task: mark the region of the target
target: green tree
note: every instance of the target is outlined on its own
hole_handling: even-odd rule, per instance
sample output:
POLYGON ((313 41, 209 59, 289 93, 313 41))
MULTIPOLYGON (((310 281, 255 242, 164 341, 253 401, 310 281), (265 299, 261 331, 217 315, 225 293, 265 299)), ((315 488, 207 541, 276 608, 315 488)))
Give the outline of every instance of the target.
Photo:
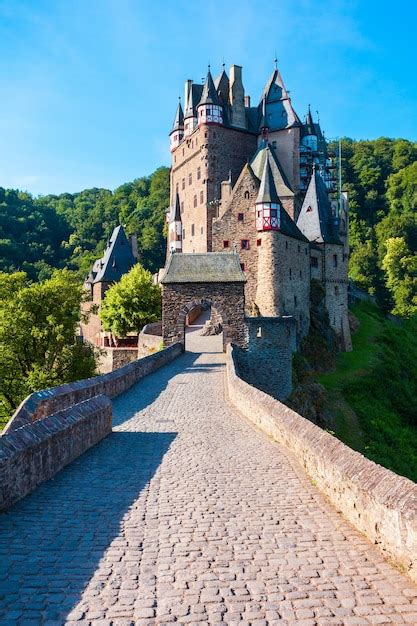
POLYGON ((107 292, 99 314, 105 330, 109 331, 116 337, 125 337, 129 331, 139 333, 143 326, 160 319, 161 311, 161 294, 159 286, 154 284, 151 273, 145 269, 138 263, 127 273, 123 275, 120 281, 109 288, 107 292))
POLYGON ((417 311, 417 256, 410 251, 403 237, 395 237, 386 240, 386 254, 382 262, 382 266, 386 273, 386 278, 387 286, 391 291, 395 305, 393 311, 395 313, 402 316, 410 316, 417 311))
POLYGON ((0 397, 2 417, 10 414, 27 395, 36 390, 91 376, 95 371, 95 356, 93 348, 75 341, 75 337, 80 317, 80 305, 82 297, 82 288, 77 279, 66 270, 56 272, 51 278, 41 283, 29 283, 25 274, 21 273, 8 274, 0 273, 0 397))

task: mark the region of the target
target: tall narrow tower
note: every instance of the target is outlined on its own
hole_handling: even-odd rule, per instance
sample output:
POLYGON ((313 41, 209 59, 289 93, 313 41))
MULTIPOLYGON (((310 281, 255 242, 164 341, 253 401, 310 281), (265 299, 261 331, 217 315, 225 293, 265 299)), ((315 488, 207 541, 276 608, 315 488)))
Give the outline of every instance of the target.
POLYGON ((256 303, 262 316, 272 317, 282 315, 282 307, 279 300, 278 278, 278 255, 279 237, 278 233, 283 210, 276 189, 268 157, 264 166, 260 187, 255 206, 256 216, 256 228, 260 237, 258 241, 258 275, 256 295, 256 303))

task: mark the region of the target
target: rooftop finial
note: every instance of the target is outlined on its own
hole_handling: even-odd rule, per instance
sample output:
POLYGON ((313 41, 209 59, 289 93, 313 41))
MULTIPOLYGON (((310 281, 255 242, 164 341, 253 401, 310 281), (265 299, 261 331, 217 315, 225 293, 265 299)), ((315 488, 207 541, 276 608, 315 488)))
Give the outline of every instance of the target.
POLYGON ((208 72, 210 72, 211 66, 209 61, 208 66, 208 72))
POLYGON ((319 112, 317 109, 316 111, 318 122, 319 124, 320 122, 320 117, 319 112))
POLYGON ((277 67, 278 62, 277 55, 275 52, 274 64, 275 68, 275 70, 279 69, 277 67))
POLYGON ((223 71, 225 68, 225 62, 224 57, 223 55, 222 65, 223 71))

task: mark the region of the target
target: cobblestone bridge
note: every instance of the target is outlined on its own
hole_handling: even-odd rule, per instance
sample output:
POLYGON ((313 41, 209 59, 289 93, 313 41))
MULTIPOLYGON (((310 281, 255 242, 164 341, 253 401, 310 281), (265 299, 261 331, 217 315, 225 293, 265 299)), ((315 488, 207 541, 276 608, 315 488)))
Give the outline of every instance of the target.
POLYGON ((189 352, 142 381, 114 402, 114 433, 2 516, 0 564, 0 625, 76 624, 111 625, 180 623, 185 624, 288 624, 309 625, 417 624, 417 591, 409 580, 383 560, 376 550, 344 521, 312 485, 293 456, 258 431, 228 404, 224 394, 224 354, 215 351, 202 354, 189 352))

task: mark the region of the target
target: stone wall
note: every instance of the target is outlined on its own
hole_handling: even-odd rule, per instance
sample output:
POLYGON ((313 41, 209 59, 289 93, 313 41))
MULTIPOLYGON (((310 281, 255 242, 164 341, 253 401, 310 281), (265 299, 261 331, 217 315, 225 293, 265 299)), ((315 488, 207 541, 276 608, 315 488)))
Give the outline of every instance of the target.
POLYGON ((138 346, 138 356, 141 357, 157 352, 160 348, 162 343, 162 321, 145 325, 139 335, 138 346))
POLYGON ((299 338, 308 334, 310 310, 310 267, 309 244, 278 232, 270 231, 259 233, 261 244, 258 249, 258 279, 256 297, 256 303, 264 316, 293 316, 297 324, 297 333, 299 338))
POLYGON ((239 345, 244 345, 245 339, 245 306, 244 283, 180 283, 176 284, 162 284, 162 303, 163 317, 162 324, 164 344, 169 345, 179 341, 183 346, 185 338, 184 333, 186 316, 195 306, 208 305, 221 316, 225 342, 233 342, 239 345))
POLYGON ((292 452, 317 486, 354 526, 380 548, 384 555, 398 564, 413 578, 417 582, 417 484, 376 464, 351 449, 337 439, 270 396, 246 383, 238 375, 236 367, 236 351, 229 346, 227 356, 227 386, 229 399, 240 411, 258 427, 292 452))
POLYGON ((112 429, 112 411, 110 398, 100 395, 32 423, 23 426, 0 437, 0 510, 3 511, 35 489, 39 484, 51 478, 61 469, 109 434, 112 429))
POLYGON ((216 126, 201 125, 174 150, 172 156, 171 185, 171 203, 173 204, 176 192, 179 194, 181 209, 182 227, 185 234, 182 245, 182 252, 202 252, 211 251, 211 222, 217 208, 209 203, 220 198, 221 181, 228 179, 231 170, 233 184, 237 179, 243 166, 256 150, 256 136, 244 131, 216 126))
POLYGON ((258 317, 256 318, 246 318, 247 334, 247 343, 244 349, 236 349, 236 354, 239 370, 244 380, 274 397, 284 401, 292 391, 292 357, 296 347, 296 323, 293 317, 281 318, 270 318, 258 317))
POLYGON ((127 347, 109 347, 101 348, 101 355, 100 355, 98 371, 102 374, 108 373, 138 359, 138 347, 127 347))
POLYGON ((102 395, 112 398, 125 391, 146 375, 155 371, 178 356, 182 351, 182 346, 178 344, 154 354, 137 360, 110 373, 101 375, 33 393, 23 401, 3 431, 2 436, 25 425, 46 417, 73 406, 87 399, 102 395))
POLYGON ((343 246, 334 244, 326 244, 324 248, 323 271, 326 307, 329 314, 330 325, 342 339, 343 349, 348 351, 352 350, 352 344, 348 320, 348 259, 343 246))
POLYGON ((233 194, 224 214, 213 222, 212 233, 213 251, 230 253, 236 246, 247 280, 245 287, 246 308, 250 311, 255 300, 257 277, 258 259, 257 240, 259 236, 256 230, 255 221, 255 203, 259 187, 259 182, 247 164, 243 169, 240 177, 233 190, 233 194), (249 249, 242 249, 242 240, 249 240, 249 249), (238 214, 242 214, 241 219, 238 214))

